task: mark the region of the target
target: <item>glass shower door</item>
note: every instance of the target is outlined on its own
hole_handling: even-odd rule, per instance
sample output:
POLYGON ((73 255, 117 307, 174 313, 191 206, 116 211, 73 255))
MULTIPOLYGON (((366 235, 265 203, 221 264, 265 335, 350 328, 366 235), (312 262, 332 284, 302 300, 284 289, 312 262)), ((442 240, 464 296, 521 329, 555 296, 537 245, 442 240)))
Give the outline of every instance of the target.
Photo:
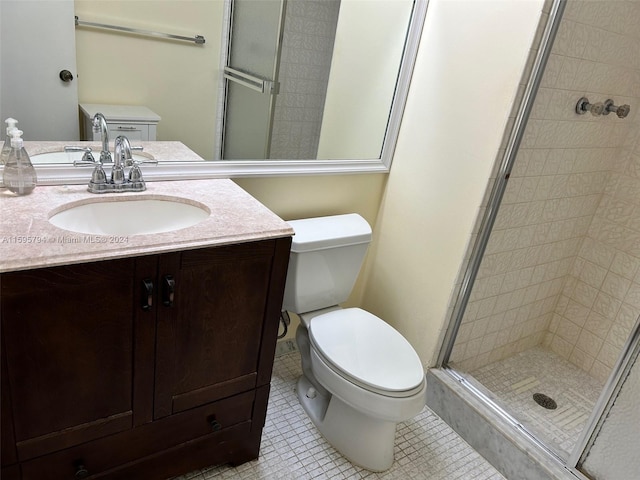
MULTIPOLYGON (((566 57, 566 32, 578 23, 600 30, 599 22, 579 0, 554 0, 540 44, 531 49, 537 53, 486 207, 459 289, 446 344, 439 361, 454 380, 488 408, 509 423, 520 439, 538 447, 564 468, 579 467, 594 435, 601 435, 600 448, 592 451, 584 464, 586 471, 612 471, 609 452, 612 444, 602 423, 619 434, 629 421, 637 435, 637 394, 634 415, 612 424, 608 403, 616 398, 614 385, 628 359, 627 350, 640 348, 640 324, 632 331, 633 323, 640 313, 639 230, 627 228, 637 211, 625 218, 616 213, 626 198, 638 198, 640 183, 630 166, 640 141, 639 130, 620 122, 601 128, 598 138, 590 134, 593 150, 575 139, 583 119, 576 110, 560 105, 558 110, 540 110, 540 105, 560 92, 577 102, 585 91, 592 91, 579 74, 571 85, 556 83, 557 77, 544 74, 548 59, 549 71, 566 57), (594 191, 575 190, 574 179, 593 177, 594 191), (584 159, 593 152, 596 167, 587 167, 584 159), (561 124, 572 132, 566 135, 554 135, 561 124)), ((569 61, 578 72, 601 64, 607 82, 616 77, 605 54, 596 63, 579 53, 569 61)), ((602 97, 624 97, 634 88, 631 82, 608 84, 602 97)), ((640 10, 620 1, 612 18, 639 18, 640 10)), ((604 40, 589 35, 581 48, 590 52, 604 40)), ((599 30, 613 44, 622 45, 626 36, 599 30)), ((609 477, 594 474, 588 478, 624 480, 639 478, 620 474, 609 477)), ((629 384, 637 386, 637 369, 629 384)), ((625 435, 626 446, 638 443, 625 435)), ((627 465, 636 457, 626 451, 627 465)), ((623 63, 620 68, 636 69, 623 63)), ((501 453, 492 457, 499 463, 501 453)))
POLYGON ((232 7, 228 62, 224 72, 226 82, 225 115, 223 138, 223 156, 224 160, 247 159, 268 159, 270 154, 270 145, 276 96, 278 92, 278 73, 286 0, 233 0, 232 7))

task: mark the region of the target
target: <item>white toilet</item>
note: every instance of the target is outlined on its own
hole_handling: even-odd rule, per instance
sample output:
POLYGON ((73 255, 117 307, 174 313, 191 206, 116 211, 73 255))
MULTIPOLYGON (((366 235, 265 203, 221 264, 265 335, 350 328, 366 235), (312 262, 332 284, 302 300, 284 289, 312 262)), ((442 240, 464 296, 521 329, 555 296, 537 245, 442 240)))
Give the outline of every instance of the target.
POLYGON ((353 287, 371 239, 371 227, 357 213, 289 221, 295 232, 292 245, 282 309, 299 314, 301 321, 296 337, 302 360, 303 375, 297 383, 297 395, 304 409, 326 440, 353 463, 372 471, 385 471, 393 464, 396 423, 412 418, 422 410, 426 402, 426 383, 421 361, 412 347, 402 335, 381 319, 359 308, 342 309, 338 304, 347 299, 353 287))

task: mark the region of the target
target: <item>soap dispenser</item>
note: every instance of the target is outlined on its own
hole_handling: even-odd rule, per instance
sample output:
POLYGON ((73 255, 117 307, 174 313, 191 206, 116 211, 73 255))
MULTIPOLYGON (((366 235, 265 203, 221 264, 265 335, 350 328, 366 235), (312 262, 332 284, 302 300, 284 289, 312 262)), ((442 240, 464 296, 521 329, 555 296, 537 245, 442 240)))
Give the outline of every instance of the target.
POLYGON ((3 178, 3 185, 12 192, 18 195, 25 195, 29 194, 34 190, 37 181, 36 172, 25 149, 24 149, 22 136, 23 132, 14 128, 11 133, 11 139, 10 141, 11 149, 4 167, 3 178))
POLYGON ((16 126, 18 121, 12 118, 8 118, 4 121, 7 125, 6 130, 6 135, 5 139, 0 156, 0 166, 5 164, 11 150, 11 143, 10 145, 11 137, 11 131, 17 128, 16 126))

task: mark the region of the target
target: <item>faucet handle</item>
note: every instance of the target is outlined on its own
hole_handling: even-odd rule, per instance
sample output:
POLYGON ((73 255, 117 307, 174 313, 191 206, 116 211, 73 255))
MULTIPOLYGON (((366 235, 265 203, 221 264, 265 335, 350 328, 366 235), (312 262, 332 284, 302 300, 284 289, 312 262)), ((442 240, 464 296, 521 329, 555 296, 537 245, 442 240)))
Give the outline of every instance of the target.
POLYGON ((108 188, 107 177, 101 163, 97 163, 91 177, 88 187, 89 192, 94 193, 101 193, 106 192, 108 188))
POLYGON ((129 164, 127 165, 129 166, 133 165, 150 164, 157 165, 158 161, 154 159, 147 159, 143 160, 135 159, 131 159, 129 164))
MULTIPOLYGON (((150 164, 157 165, 158 161, 152 158, 148 158, 141 155, 138 156, 138 158, 133 158, 133 154, 132 157, 126 160, 125 166, 131 166, 145 164, 150 164)), ((138 147, 131 147, 131 150, 136 150, 141 151, 142 147, 136 148, 138 147)))
POLYGON ((140 168, 137 163, 136 165, 135 162, 129 172, 129 181, 132 182, 137 182, 142 180, 142 172, 140 168))
POLYGON ((92 173, 91 183, 96 184, 105 184, 106 182, 106 174, 104 170, 100 164, 98 164, 92 173))
POLYGON ((103 162, 96 161, 91 152, 85 152, 81 160, 77 160, 73 162, 74 167, 92 166, 101 165, 102 163, 103 162))
POLYGON ((92 148, 87 146, 88 147, 78 146, 68 145, 64 147, 64 151, 67 152, 79 152, 81 151, 86 153, 89 152, 89 154, 92 150, 92 148))
POLYGON ((84 153, 82 159, 83 162, 87 162, 96 163, 95 159, 92 154, 90 149, 84 153))
POLYGON ((77 160, 73 162, 73 166, 76 167, 93 167, 97 164, 95 162, 85 161, 79 160, 77 160))
POLYGON ((65 152, 84 152, 83 156, 81 161, 74 161, 74 166, 80 166, 93 165, 96 163, 95 159, 92 154, 92 150, 91 147, 71 146, 65 146, 64 149, 65 152))
POLYGON ((142 172, 138 164, 139 163, 134 163, 131 169, 130 168, 128 179, 130 187, 135 191, 142 191, 146 190, 146 184, 142 176, 142 172))

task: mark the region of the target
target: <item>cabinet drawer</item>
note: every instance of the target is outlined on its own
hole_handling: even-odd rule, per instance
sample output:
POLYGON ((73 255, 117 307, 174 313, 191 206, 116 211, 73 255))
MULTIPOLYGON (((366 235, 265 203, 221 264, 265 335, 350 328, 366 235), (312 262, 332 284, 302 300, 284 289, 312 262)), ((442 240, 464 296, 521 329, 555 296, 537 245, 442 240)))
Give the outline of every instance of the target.
POLYGON ((256 392, 251 391, 228 398, 154 422, 145 424, 134 429, 59 452, 41 457, 22 464, 22 480, 44 480, 73 479, 77 472, 83 468, 89 475, 83 478, 96 478, 106 472, 124 464, 133 462, 200 437, 212 434, 220 436, 220 441, 224 440, 227 432, 231 427, 250 420, 256 392))
MULTIPOLYGON (((131 142, 150 141, 155 141, 155 127, 151 133, 149 125, 145 124, 128 124, 124 123, 120 124, 108 123, 110 141, 113 141, 117 136, 122 135, 126 136, 131 142)), ((97 142, 101 140, 101 133, 94 133, 90 129, 87 140, 91 140, 97 142)))

